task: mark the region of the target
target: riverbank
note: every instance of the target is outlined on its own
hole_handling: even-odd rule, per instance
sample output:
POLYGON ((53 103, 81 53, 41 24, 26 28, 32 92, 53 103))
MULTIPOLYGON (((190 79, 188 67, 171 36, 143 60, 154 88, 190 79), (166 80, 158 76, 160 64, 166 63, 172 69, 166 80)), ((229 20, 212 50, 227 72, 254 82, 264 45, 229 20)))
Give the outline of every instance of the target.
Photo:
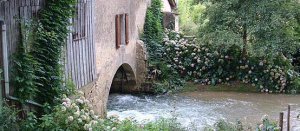
MULTIPOLYGON (((263 115, 268 115, 271 120, 277 122, 279 118, 279 112, 283 111, 286 114, 288 104, 293 104, 291 115, 292 116, 291 123, 292 127, 297 125, 299 122, 296 117, 300 110, 299 106, 300 104, 300 95, 273 94, 257 93, 236 92, 228 91, 215 91, 201 90, 200 87, 197 91, 187 92, 169 95, 160 95, 156 96, 148 95, 133 95, 111 94, 109 100, 108 111, 108 115, 117 115, 124 119, 125 118, 130 117, 139 122, 154 121, 161 118, 176 118, 179 123, 186 127, 195 126, 198 130, 202 130, 205 126, 211 126, 219 120, 222 119, 232 122, 239 120, 247 126, 256 127, 258 122, 260 122, 263 115)), ((286 123, 286 116, 284 116, 284 120, 286 123)))

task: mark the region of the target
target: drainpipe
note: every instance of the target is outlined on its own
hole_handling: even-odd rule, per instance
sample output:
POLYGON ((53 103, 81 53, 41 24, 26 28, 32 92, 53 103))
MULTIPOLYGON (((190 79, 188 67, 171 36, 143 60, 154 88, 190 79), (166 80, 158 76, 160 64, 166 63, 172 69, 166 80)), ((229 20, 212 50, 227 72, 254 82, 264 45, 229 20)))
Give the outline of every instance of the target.
MULTIPOLYGON (((5 26, 4 21, 0 21, 0 24, 2 28, 1 27, 2 31, 2 45, 3 45, 2 47, 3 51, 2 49, 3 55, 3 68, 4 72, 5 92, 5 97, 8 99, 12 100, 19 101, 19 99, 13 96, 11 96, 9 92, 10 92, 9 79, 9 72, 8 65, 9 67, 8 56, 8 52, 7 48, 8 48, 6 36, 6 24, 5 26)), ((31 100, 26 100, 25 102, 29 104, 31 104, 37 106, 42 107, 42 105, 31 100)))

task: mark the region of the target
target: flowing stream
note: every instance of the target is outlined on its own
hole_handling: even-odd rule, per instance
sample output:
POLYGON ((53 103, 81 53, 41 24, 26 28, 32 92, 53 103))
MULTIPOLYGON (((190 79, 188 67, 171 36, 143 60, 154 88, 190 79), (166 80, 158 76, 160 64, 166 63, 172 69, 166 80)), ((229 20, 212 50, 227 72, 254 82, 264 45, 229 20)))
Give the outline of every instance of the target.
POLYGON ((300 124, 296 117, 300 111, 300 95, 278 95, 268 94, 246 93, 218 92, 189 92, 173 95, 160 95, 162 96, 138 95, 110 94, 108 104, 108 116, 114 115, 118 115, 120 119, 131 118, 142 124, 150 121, 154 121, 160 118, 177 118, 177 121, 185 127, 189 127, 191 126, 199 130, 203 130, 204 127, 211 126, 220 119, 223 119, 232 122, 239 120, 250 126, 255 127, 257 123, 261 121, 261 117, 266 114, 273 120, 278 120, 279 116, 279 112, 284 111, 286 115, 287 104, 293 104, 292 109, 292 115, 291 122, 292 127, 300 124))

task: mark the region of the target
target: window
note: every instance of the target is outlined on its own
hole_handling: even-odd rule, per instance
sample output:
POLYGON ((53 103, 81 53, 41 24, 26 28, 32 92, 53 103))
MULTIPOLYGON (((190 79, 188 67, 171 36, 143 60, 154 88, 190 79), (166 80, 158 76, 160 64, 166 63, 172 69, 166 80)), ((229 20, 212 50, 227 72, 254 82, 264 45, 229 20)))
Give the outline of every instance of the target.
POLYGON ((129 44, 129 19, 128 14, 118 14, 120 15, 116 15, 116 48, 118 48, 122 45, 126 45, 129 44))

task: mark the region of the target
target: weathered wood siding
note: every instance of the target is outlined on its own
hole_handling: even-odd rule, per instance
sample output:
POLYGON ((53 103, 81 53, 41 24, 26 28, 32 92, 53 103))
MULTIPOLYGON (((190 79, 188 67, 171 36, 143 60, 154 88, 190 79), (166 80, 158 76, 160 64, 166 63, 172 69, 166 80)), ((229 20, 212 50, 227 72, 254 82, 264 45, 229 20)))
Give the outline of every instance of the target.
MULTIPOLYGON (((93 39, 93 23, 92 19, 93 11, 93 0, 77 0, 75 17, 70 21, 74 24, 70 27, 70 33, 67 39, 66 37, 67 45, 65 51, 65 74, 66 80, 71 79, 75 84, 77 88, 79 88, 91 82, 95 79, 95 59, 93 39)), ((0 0, 0 20, 4 20, 7 28, 7 37, 9 56, 11 57, 16 50, 17 44, 20 42, 21 36, 20 20, 29 20, 36 16, 38 12, 45 4, 45 0, 10 0, 2 1, 0 0)), ((2 44, 0 41, 0 66, 3 66, 2 61, 2 44)))
POLYGON ((65 68, 66 68, 65 73, 68 79, 72 79, 75 84, 77 88, 79 88, 93 81, 96 77, 95 72, 95 60, 93 36, 93 0, 77 0, 77 3, 75 7, 76 12, 75 16, 72 20, 72 25, 70 28, 71 31, 67 41, 66 52, 66 64, 65 68))
MULTIPOLYGON (((44 4, 44 0, 6 0, 8 1, 4 1, 0 2, 0 20, 2 19, 6 25, 7 31, 7 36, 8 48, 9 56, 10 56, 15 52, 17 45, 20 41, 20 34, 21 36, 20 29, 20 20, 29 20, 33 17, 37 15, 38 10, 41 9, 44 4)), ((0 57, 1 61, 1 67, 2 65, 2 52, 0 57)), ((2 43, 0 43, 1 45, 1 53, 2 51, 2 43)))

